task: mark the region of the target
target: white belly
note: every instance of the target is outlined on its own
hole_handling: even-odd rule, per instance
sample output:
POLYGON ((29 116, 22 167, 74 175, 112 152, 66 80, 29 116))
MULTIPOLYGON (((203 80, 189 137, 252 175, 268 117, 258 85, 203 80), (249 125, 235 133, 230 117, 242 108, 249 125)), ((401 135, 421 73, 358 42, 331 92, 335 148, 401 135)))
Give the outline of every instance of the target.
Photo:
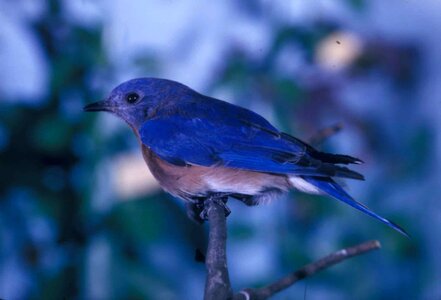
POLYGON ((261 193, 266 190, 273 188, 285 191, 289 188, 289 183, 286 176, 282 176, 237 169, 217 167, 202 175, 203 181, 208 189, 212 191, 250 195, 256 195, 261 193))
POLYGON ((290 175, 289 180, 293 187, 300 191, 311 194, 322 194, 322 191, 313 185, 309 183, 300 177, 296 176, 291 176, 290 175))

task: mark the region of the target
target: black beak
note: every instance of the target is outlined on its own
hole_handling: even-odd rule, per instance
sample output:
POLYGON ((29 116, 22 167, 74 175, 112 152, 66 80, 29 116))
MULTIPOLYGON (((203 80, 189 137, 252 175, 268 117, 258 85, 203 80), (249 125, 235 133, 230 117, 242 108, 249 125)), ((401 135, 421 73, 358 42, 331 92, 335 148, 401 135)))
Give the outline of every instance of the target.
POLYGON ((105 101, 100 101, 96 102, 86 105, 83 109, 84 111, 89 112, 104 111, 113 112, 113 111, 115 107, 112 102, 111 102, 107 100, 103 100, 105 101))

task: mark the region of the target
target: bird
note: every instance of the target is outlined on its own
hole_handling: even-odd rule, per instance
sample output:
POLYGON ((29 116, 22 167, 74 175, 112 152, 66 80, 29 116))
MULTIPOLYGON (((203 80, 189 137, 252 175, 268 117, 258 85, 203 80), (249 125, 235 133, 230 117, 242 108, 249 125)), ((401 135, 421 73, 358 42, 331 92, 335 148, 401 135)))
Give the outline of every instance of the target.
MULTIPOLYGON (((347 155, 322 152, 298 138, 279 130, 263 117, 248 109, 217 99, 202 94, 181 83, 166 79, 146 77, 128 80, 115 87, 106 99, 86 105, 83 110, 90 112, 102 111, 112 113, 126 122, 132 129, 140 144, 143 157, 150 171, 163 189, 170 194, 185 201, 189 217, 200 223, 204 221, 204 201, 210 197, 222 199, 234 198, 250 206, 271 201, 292 188, 310 194, 326 195, 341 201, 389 226, 404 235, 409 236, 407 232, 397 224, 381 216, 350 196, 336 180, 341 178, 346 179, 364 180, 364 176, 348 168, 347 165, 363 163, 360 159, 347 155)), ((230 210, 225 206, 227 215, 230 210)))

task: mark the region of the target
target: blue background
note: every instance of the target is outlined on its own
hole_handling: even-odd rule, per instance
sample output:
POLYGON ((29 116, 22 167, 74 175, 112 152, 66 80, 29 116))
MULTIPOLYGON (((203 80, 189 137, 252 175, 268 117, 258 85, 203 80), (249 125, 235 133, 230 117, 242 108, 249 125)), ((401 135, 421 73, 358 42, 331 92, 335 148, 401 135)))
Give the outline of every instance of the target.
POLYGON ((194 261, 194 250, 206 246, 206 226, 193 225, 186 217, 182 203, 161 192, 142 160, 135 136, 124 123, 111 115, 82 113, 82 105, 104 98, 116 84, 131 78, 145 76, 169 78, 183 83, 205 94, 247 107, 263 115, 279 128, 306 140, 323 128, 340 122, 344 130, 324 142, 320 149, 361 157, 366 163, 355 168, 368 178, 365 182, 346 181, 347 189, 358 200, 402 225, 413 236, 410 241, 382 224, 332 199, 293 192, 270 204, 252 208, 230 201, 228 253, 233 289, 265 284, 303 265, 335 250, 369 239, 380 239, 383 250, 350 260, 296 285, 280 294, 274 299, 312 299, 439 299, 441 295, 441 213, 440 192, 441 98, 441 2, 408 0, 236 1, 122 1, 83 1, 2 0, 0 7, 0 299, 202 299, 205 271, 203 265, 194 261))

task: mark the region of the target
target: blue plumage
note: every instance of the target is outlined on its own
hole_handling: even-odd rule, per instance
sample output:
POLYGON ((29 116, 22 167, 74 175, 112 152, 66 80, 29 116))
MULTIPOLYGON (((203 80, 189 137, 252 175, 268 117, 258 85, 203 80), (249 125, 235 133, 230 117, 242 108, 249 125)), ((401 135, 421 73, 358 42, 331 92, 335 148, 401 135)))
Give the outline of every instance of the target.
POLYGON ((260 115, 241 107, 202 95, 179 83, 169 80, 150 78, 139 78, 124 83, 115 88, 107 100, 87 105, 85 111, 109 111, 124 119, 134 130, 141 142, 145 159, 151 171, 165 189, 176 196, 191 201, 216 193, 237 198, 248 204, 255 204, 270 198, 292 187, 311 193, 323 193, 342 201, 390 226, 401 233, 407 236, 406 232, 399 226, 373 212, 349 196, 331 177, 340 177, 364 180, 362 175, 341 165, 362 163, 360 160, 347 155, 333 154, 318 151, 306 143, 288 134, 279 131, 260 115))
POLYGON ((186 99, 176 104, 176 111, 162 114, 147 121, 140 126, 139 131, 141 141, 163 159, 171 163, 183 165, 187 164, 205 166, 220 165, 235 168, 279 174, 326 176, 332 176, 363 179, 363 176, 344 167, 322 161, 311 156, 310 149, 303 143, 293 138, 287 139, 288 134, 283 134, 258 115, 252 112, 224 102, 206 97, 203 97, 201 102, 194 106, 194 98, 186 99))

